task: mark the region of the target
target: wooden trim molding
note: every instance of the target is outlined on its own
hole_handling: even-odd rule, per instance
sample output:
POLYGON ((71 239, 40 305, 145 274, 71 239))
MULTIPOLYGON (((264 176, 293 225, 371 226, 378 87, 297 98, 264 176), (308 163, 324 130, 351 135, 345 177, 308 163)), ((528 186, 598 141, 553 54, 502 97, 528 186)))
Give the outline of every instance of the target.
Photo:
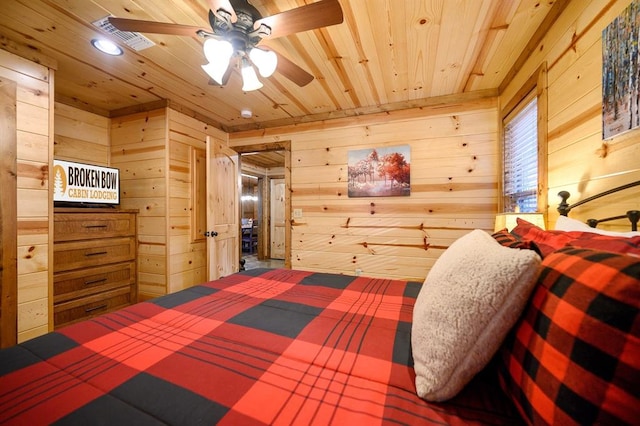
POLYGON ((17 119, 16 108, 17 86, 16 82, 5 79, 0 79, 0 258, 2 262, 0 270, 0 347, 8 347, 17 344, 17 119))
POLYGON ((537 124, 538 138, 538 211, 544 213, 545 222, 548 216, 548 74, 547 63, 543 62, 537 71, 537 100, 538 120, 537 124))
MULTIPOLYGON (((289 225, 285 227, 285 261, 284 268, 291 269, 291 239, 292 235, 291 196, 292 192, 291 175, 291 140, 262 144, 254 144, 231 146, 232 149, 240 154, 246 153, 263 151, 280 150, 284 151, 284 168, 285 190, 285 223, 289 225)), ((262 235, 269 235, 267 229, 269 228, 265 223, 264 219, 261 224, 262 235)), ((263 200, 267 199, 264 195, 268 189, 262 188, 263 200)), ((263 204, 263 214, 267 208, 267 204, 263 204)), ((239 163, 239 173, 241 167, 241 163, 239 163)), ((266 240, 263 245, 269 244, 266 240)), ((268 183, 264 186, 268 187, 268 183)))
POLYGON ((191 186, 190 209, 191 229, 190 233, 191 243, 200 242, 205 242, 206 220, 206 150, 189 146, 190 154, 190 170, 191 186))
POLYGON ((291 159, 291 151, 290 146, 285 151, 285 225, 285 268, 290 269, 292 268, 291 256, 292 252, 292 226, 293 228, 291 203, 292 193, 292 185, 291 172, 292 168, 291 159))

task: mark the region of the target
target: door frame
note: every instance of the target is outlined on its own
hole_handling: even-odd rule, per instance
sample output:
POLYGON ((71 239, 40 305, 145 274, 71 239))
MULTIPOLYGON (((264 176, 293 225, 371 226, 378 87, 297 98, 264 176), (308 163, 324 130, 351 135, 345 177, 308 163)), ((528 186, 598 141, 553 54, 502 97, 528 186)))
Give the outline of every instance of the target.
POLYGON ((17 344, 18 316, 18 275, 17 232, 18 225, 17 204, 17 82, 4 78, 0 78, 0 109, 2 113, 0 117, 0 257, 1 266, 0 271, 0 347, 4 348, 17 344))
MULTIPOLYGON (((269 226, 269 233, 270 237, 268 242, 269 244, 269 250, 272 258, 277 259, 281 258, 277 255, 284 253, 284 250, 274 250, 274 242, 277 234, 282 235, 280 232, 276 232, 277 229, 284 227, 286 230, 286 218, 282 217, 282 222, 278 223, 274 218, 274 213, 276 208, 275 197, 279 191, 273 191, 277 186, 285 184, 282 190, 282 195, 286 194, 286 183, 284 178, 273 178, 269 179, 268 185, 269 187, 269 219, 270 217, 269 226), (274 251, 276 252, 274 257, 274 251)), ((282 207, 283 211, 285 208, 283 205, 282 207)), ((282 204, 278 203, 276 204, 280 205, 282 204)), ((286 246, 286 240, 285 242, 285 248, 286 246)), ((277 215, 281 217, 283 216, 277 215)))
POLYGON ((284 268, 291 269, 291 192, 291 140, 287 141, 281 141, 264 144, 265 143, 233 146, 229 147, 241 155, 238 164, 239 169, 237 173, 241 173, 240 169, 242 160, 242 154, 257 152, 272 151, 284 151, 284 157, 285 201, 285 223, 290 225, 285 227, 285 253, 284 268))

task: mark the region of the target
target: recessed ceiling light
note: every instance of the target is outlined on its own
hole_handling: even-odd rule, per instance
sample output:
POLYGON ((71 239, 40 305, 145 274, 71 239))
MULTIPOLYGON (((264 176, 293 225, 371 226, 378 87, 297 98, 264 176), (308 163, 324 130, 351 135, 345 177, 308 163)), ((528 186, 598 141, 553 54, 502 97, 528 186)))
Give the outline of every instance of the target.
POLYGON ((123 54, 123 50, 116 44, 106 39, 91 39, 91 43, 95 48, 104 53, 110 55, 114 56, 118 56, 123 54))

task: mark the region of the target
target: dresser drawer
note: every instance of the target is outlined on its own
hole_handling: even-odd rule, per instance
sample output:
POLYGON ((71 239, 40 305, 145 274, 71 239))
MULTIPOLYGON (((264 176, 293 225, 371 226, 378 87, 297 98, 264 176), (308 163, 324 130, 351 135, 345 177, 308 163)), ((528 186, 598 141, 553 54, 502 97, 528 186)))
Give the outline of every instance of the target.
POLYGON ((57 303, 121 287, 130 285, 135 283, 135 276, 136 270, 134 261, 121 263, 112 265, 88 268, 55 274, 54 279, 54 303, 57 303))
POLYGON ((123 308, 137 302, 137 239, 136 222, 137 212, 133 210, 99 209, 56 208, 54 213, 53 248, 53 321, 56 328, 123 308))
POLYGON ((54 323, 56 327, 66 325, 113 311, 132 304, 132 295, 131 286, 121 288, 90 296, 54 305, 54 323))
POLYGON ((54 224, 54 240, 55 242, 97 238, 103 238, 135 235, 136 223, 136 216, 132 213, 103 213, 98 215, 91 213, 59 213, 55 215, 54 224))
POLYGON ((74 241, 54 244, 54 273, 79 268, 90 267, 122 262, 135 259, 136 249, 135 239, 129 237, 119 238, 101 239, 82 241, 74 241))

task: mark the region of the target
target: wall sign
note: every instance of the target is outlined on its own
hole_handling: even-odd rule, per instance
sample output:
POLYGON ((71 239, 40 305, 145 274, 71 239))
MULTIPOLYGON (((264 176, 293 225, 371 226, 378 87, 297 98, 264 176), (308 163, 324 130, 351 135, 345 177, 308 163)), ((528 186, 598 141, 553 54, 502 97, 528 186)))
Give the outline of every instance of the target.
POLYGON ((54 160, 53 171, 54 201, 69 203, 114 204, 119 204, 119 169, 91 165, 66 161, 54 160))

